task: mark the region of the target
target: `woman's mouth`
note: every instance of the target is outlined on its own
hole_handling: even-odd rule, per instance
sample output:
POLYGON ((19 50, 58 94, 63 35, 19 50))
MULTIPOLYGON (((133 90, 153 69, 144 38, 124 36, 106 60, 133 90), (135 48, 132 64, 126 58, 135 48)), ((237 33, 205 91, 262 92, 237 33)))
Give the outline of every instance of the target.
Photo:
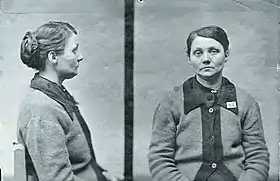
POLYGON ((215 69, 212 67, 202 67, 204 68, 200 68, 200 70, 209 69, 215 69))

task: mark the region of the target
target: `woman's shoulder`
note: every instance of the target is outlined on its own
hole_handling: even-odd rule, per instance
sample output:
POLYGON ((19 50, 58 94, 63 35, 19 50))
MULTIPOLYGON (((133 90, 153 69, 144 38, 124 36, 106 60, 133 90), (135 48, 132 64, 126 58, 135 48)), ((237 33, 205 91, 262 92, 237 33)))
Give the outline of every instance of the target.
POLYGON ((246 100, 255 101, 255 99, 251 94, 251 93, 243 88, 237 85, 236 87, 235 85, 236 89, 236 94, 238 98, 239 96, 239 99, 246 100))
POLYGON ((180 85, 176 85, 168 89, 163 91, 161 94, 161 101, 163 102, 167 102, 172 103, 172 102, 181 100, 183 93, 182 95, 183 85, 178 84, 180 85))
POLYGON ((42 92, 38 90, 31 88, 30 88, 23 99, 21 104, 20 107, 18 118, 18 123, 21 125, 27 125, 30 120, 34 120, 37 118, 43 117, 47 119, 49 117, 51 120, 51 117, 61 117, 66 115, 67 113, 65 112, 63 107, 55 101, 42 92))
POLYGON ((247 90, 246 90, 238 85, 235 85, 236 93, 236 95, 238 102, 243 102, 245 104, 253 104, 257 103, 256 100, 252 94, 247 90))
POLYGON ((33 126, 39 124, 42 120, 55 123, 56 124, 64 125, 67 122, 71 121, 63 107, 55 101, 42 92, 38 90, 31 88, 30 88, 22 101, 19 112, 18 117, 17 125, 19 130, 26 130, 26 129, 30 122, 34 122, 33 126))
POLYGON ((175 101, 175 102, 179 101, 180 103, 184 98, 184 93, 185 89, 192 87, 194 79, 194 77, 189 77, 191 78, 186 79, 180 83, 179 83, 176 85, 175 85, 170 89, 163 92, 162 95, 163 95, 161 100, 165 102, 169 102, 171 103, 175 101))
POLYGON ((38 107, 36 108, 47 107, 53 108, 57 107, 58 103, 57 103, 52 99, 45 94, 43 92, 36 89, 30 88, 23 99, 22 102, 21 106, 24 107, 38 107))
POLYGON ((171 111, 175 114, 180 114, 178 113, 182 112, 183 107, 183 100, 184 102, 183 95, 183 84, 177 84, 166 90, 161 92, 160 95, 158 103, 158 106, 162 107, 164 109, 171 111))
POLYGON ((233 86, 234 84, 236 94, 236 98, 238 103, 242 108, 249 107, 252 105, 258 104, 254 96, 247 90, 246 90, 242 87, 241 86, 231 82, 232 84, 233 86))

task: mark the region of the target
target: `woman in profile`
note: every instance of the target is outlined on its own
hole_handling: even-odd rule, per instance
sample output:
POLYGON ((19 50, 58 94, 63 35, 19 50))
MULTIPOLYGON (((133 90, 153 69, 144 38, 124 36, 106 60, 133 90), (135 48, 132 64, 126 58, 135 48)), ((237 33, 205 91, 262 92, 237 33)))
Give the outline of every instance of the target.
POLYGON ((186 53, 189 59, 189 63, 196 74, 184 82, 181 86, 175 87, 173 91, 170 91, 158 105, 154 114, 152 135, 148 158, 151 174, 154 181, 265 181, 268 179, 269 163, 269 155, 264 135, 263 127, 259 105, 252 96, 236 86, 228 79, 222 75, 223 68, 229 57, 229 42, 227 34, 222 28, 215 26, 207 26, 191 32, 186 41, 187 47, 186 53))
POLYGON ((34 32, 27 31, 21 43, 20 56, 23 63, 29 67, 38 70, 31 81, 30 86, 30 90, 23 101, 20 111, 18 121, 18 142, 24 145, 26 152, 26 164, 27 174, 30 180, 49 181, 97 181, 118 180, 114 177, 111 177, 106 171, 98 165, 95 156, 92 145, 90 131, 77 106, 77 103, 63 85, 64 80, 74 78, 78 73, 79 65, 83 58, 79 51, 79 42, 76 29, 67 22, 55 21, 51 21, 42 25, 34 32))

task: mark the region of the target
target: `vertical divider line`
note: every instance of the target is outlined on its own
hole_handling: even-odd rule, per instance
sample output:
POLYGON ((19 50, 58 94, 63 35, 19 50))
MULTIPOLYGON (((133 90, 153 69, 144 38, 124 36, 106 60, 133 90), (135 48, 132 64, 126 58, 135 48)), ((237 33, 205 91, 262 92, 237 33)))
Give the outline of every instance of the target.
POLYGON ((133 123, 134 114, 133 110, 134 106, 134 97, 133 82, 134 76, 133 78, 134 60, 134 4, 134 0, 125 0, 124 24, 124 41, 125 45, 124 56, 124 64, 125 62, 124 69, 125 67, 124 74, 125 72, 124 78, 124 101, 125 111, 124 124, 125 122, 124 129, 125 142, 124 161, 124 173, 125 181, 133 181, 133 123))

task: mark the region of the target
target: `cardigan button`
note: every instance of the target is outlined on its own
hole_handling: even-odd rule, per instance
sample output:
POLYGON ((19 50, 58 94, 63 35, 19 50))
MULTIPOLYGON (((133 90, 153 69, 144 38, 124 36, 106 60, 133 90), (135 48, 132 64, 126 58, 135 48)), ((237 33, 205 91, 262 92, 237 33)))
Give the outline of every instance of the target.
POLYGON ((209 108, 209 112, 212 113, 213 113, 214 109, 213 108, 209 108))
POLYGON ((217 93, 217 90, 211 90, 211 93, 215 93, 213 94, 217 93))
POLYGON ((209 140, 212 141, 214 140, 214 135, 210 135, 209 140))
POLYGON ((212 163, 211 166, 214 170, 217 166, 217 164, 216 163, 212 163))

